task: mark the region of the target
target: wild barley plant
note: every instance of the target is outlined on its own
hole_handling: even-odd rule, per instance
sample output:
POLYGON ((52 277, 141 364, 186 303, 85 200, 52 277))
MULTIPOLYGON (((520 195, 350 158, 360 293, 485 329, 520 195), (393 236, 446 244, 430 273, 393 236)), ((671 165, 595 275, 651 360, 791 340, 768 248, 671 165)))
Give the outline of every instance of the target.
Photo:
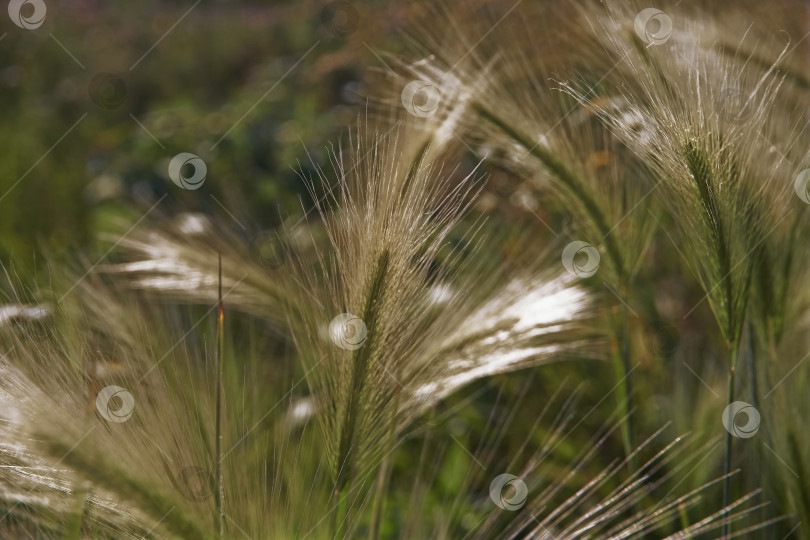
MULTIPOLYGON (((9 463, 5 483, 15 489, 8 493, 9 511, 15 518, 4 523, 7 535, 23 535, 32 521, 39 534, 104 537, 155 537, 217 538, 217 528, 209 518, 213 510, 210 432, 213 408, 212 366, 201 366, 138 322, 128 327, 134 304, 120 305, 113 294, 97 284, 83 287, 81 298, 97 300, 82 311, 73 303, 47 323, 18 321, 16 327, 4 333, 4 341, 16 345, 4 362, 3 397, 14 407, 3 423, 5 463, 9 463), (98 400, 111 395, 91 388, 118 382, 134 390, 133 394, 115 384, 118 404, 98 400), (90 379, 70 361, 75 357, 95 364, 90 379), (72 344, 56 331, 63 321, 70 324, 72 344), (73 412, 83 409, 86 417, 77 419, 73 412), (153 351, 138 350, 146 342, 153 351), (163 350, 156 364, 153 354, 163 350)), ((298 407, 282 408, 266 401, 267 391, 246 388, 232 379, 225 387, 233 432, 226 440, 224 483, 227 537, 332 536, 322 531, 324 516, 306 511, 312 505, 328 509, 333 502, 329 495, 335 478, 319 473, 316 448, 329 448, 323 438, 297 426, 290 414, 298 407), (249 408, 260 408, 250 419, 249 408)), ((698 503, 697 492, 663 502, 657 509, 634 517, 627 512, 644 497, 652 487, 641 488, 663 464, 679 457, 669 450, 660 451, 601 500, 598 491, 627 467, 627 459, 610 467, 581 487, 574 483, 616 427, 603 429, 563 475, 549 461, 550 454, 572 434, 563 411, 551 422, 556 396, 536 422, 549 422, 549 436, 522 468, 522 475, 539 493, 511 525, 512 531, 576 539, 585 531, 611 530, 614 537, 666 527, 678 511, 698 503), (568 498, 548 512, 544 506, 566 492, 568 498), (584 506, 594 496, 598 504, 584 506)), ((510 497, 496 493, 499 503, 473 531, 481 538, 498 534, 510 497)), ((695 524, 691 530, 712 530, 725 521, 713 519, 695 524)), ((151 312, 149 320, 161 321, 160 313, 151 312)), ((640 454, 650 441, 635 450, 640 454)), ((744 505, 747 497, 731 506, 744 505)), ((665 486, 664 476, 655 485, 665 486)), ((464 381, 475 375, 464 373, 464 381)), ((478 456, 488 462, 494 457, 478 456)))
MULTIPOLYGON (((324 175, 321 186, 327 189, 319 208, 329 246, 312 261, 292 257, 297 269, 287 278, 285 306, 290 327, 318 408, 338 500, 335 529, 349 526, 341 522, 352 512, 349 493, 355 501, 362 486, 405 428, 435 403, 475 379, 542 362, 585 340, 589 335, 582 323, 588 312, 587 295, 573 287, 567 276, 542 278, 535 261, 524 272, 484 261, 465 275, 454 254, 440 252, 469 201, 476 181, 471 175, 454 183, 440 177, 439 165, 401 159, 409 154, 395 134, 392 142, 379 141, 371 135, 359 135, 348 159, 338 153, 334 166, 339 178, 332 186, 324 175)), ((144 263, 128 263, 117 270, 141 272, 144 263)), ((137 284, 162 288, 167 284, 140 280, 137 284)), ((211 296, 198 288, 201 300, 211 296)), ((313 198, 321 196, 312 182, 313 198)), ((238 300, 228 302, 235 308, 241 308, 238 300)), ((225 282, 236 282, 235 274, 225 282)), ((248 266, 235 264, 240 271, 248 266)))
MULTIPOLYGON (((797 44, 765 34, 762 27, 724 18, 708 19, 699 13, 684 13, 667 43, 645 43, 637 30, 626 28, 627 13, 617 10, 602 23, 605 49, 613 52, 621 67, 615 71, 628 107, 592 107, 657 173, 650 175, 657 193, 664 195, 679 239, 679 252, 700 280, 729 349, 728 402, 750 400, 758 414, 771 418, 761 436, 782 439, 777 460, 789 459, 791 467, 774 467, 773 475, 791 474, 788 484, 796 488, 791 505, 797 515, 806 515, 805 468, 807 457, 796 451, 796 425, 790 422, 797 408, 777 404, 771 395, 790 401, 798 387, 776 389, 780 383, 770 374, 781 363, 780 373, 798 368, 805 355, 800 349, 785 350, 782 363, 775 356, 785 330, 800 332, 806 310, 804 297, 806 248, 799 240, 807 220, 802 218, 806 205, 801 169, 805 168, 807 133, 805 74, 797 64, 797 44), (700 147, 709 160, 697 159, 694 150, 700 147), (739 371, 746 386, 739 388, 739 371)), ((767 441, 754 452, 766 463, 773 459, 773 450, 767 441)), ((727 437, 726 469, 731 468, 731 437, 727 437)), ((782 488, 772 491, 777 499, 785 496, 782 488)))
MULTIPOLYGON (((751 280, 756 273, 760 302, 751 309, 750 317, 761 321, 763 316, 779 327, 791 260, 799 248, 777 238, 795 238, 798 216, 785 223, 792 199, 788 180, 795 174, 796 152, 804 128, 801 120, 790 120, 806 97, 789 94, 786 106, 777 108, 774 103, 784 75, 799 87, 806 87, 801 71, 786 67, 786 48, 770 57, 729 47, 727 27, 720 29, 699 12, 688 13, 692 20, 680 28, 650 34, 643 12, 613 6, 604 17, 593 17, 593 12, 582 8, 578 27, 591 26, 604 53, 593 55, 606 72, 596 83, 618 81, 622 85, 616 95, 584 88, 582 83, 559 85, 589 110, 600 115, 643 164, 642 176, 654 180, 624 208, 616 220, 620 223, 643 202, 661 199, 678 224, 686 259, 703 287, 727 344, 729 376, 729 412, 734 398, 736 366, 750 295, 751 280), (770 255, 782 275, 770 276, 771 264, 762 260, 770 255), (660 193, 649 197, 661 185, 660 193)), ((584 176, 573 169, 584 160, 559 150, 566 140, 564 116, 550 128, 548 123, 525 128, 533 113, 550 118, 536 75, 545 72, 542 65, 527 69, 525 36, 511 28, 507 32, 521 45, 518 54, 499 52, 489 55, 479 41, 468 49, 463 35, 444 39, 429 35, 424 39, 427 58, 405 66, 407 74, 426 80, 440 97, 457 95, 458 80, 465 80, 472 121, 468 134, 493 126, 487 145, 496 137, 505 138, 500 155, 523 154, 505 161, 506 166, 525 173, 526 163, 535 156, 569 196, 568 206, 577 210, 580 220, 605 233, 604 213, 594 201, 603 199, 580 187, 584 176), (523 87, 542 96, 514 107, 523 87), (556 144, 555 152, 545 152, 556 144)), ((624 275, 618 248, 606 241, 607 260, 624 275)), ((727 436, 726 473, 731 469, 731 433, 727 436)), ((753 400, 756 404, 756 372, 753 368, 753 400)), ((615 196, 607 200, 626 202, 627 198, 615 196)), ((630 253, 639 254, 634 244, 630 243, 630 253)))
MULTIPOLYGON (((749 302, 753 276, 762 270, 771 225, 790 248, 797 235, 778 229, 784 184, 773 181, 793 173, 786 157, 757 162, 774 128, 757 138, 723 110, 726 85, 743 87, 743 108, 765 127, 780 83, 769 66, 758 71, 692 39, 695 30, 674 32, 668 49, 649 48, 632 26, 635 12, 586 10, 586 21, 611 57, 622 63, 606 84, 591 72, 588 91, 555 77, 534 59, 528 42, 475 43, 475 32, 454 31, 450 40, 422 43, 434 55, 418 62, 401 61, 404 112, 396 102, 385 132, 363 125, 333 157, 333 174, 304 177, 318 213, 302 230, 278 232, 295 240, 280 267, 262 269, 226 232, 197 215, 122 239, 128 260, 105 268, 106 274, 144 292, 128 304, 93 275, 79 284, 54 288, 50 319, 29 321, 22 315, 4 324, 1 399, 7 405, 2 423, 4 534, 20 534, 31 526, 46 536, 89 537, 380 537, 391 508, 393 457, 439 404, 473 381, 565 357, 615 356, 622 393, 619 410, 562 471, 551 460, 568 435, 564 422, 541 414, 523 446, 535 446, 534 432, 550 422, 538 447, 515 474, 492 479, 483 518, 463 530, 478 537, 629 538, 656 533, 685 537, 711 532, 758 509, 746 506, 756 491, 733 502, 728 494, 730 443, 726 460, 724 501, 689 513, 712 483, 673 498, 684 470, 705 448, 682 454, 680 438, 653 451, 660 434, 638 441, 631 433, 629 308, 631 287, 653 233, 649 214, 638 209, 654 198, 674 215, 686 260, 701 283, 730 353, 729 399, 734 395, 734 376, 747 309, 769 341, 778 341, 788 302, 767 303, 770 287, 785 291, 785 282, 759 278, 760 302, 749 302), (532 192, 572 226, 551 221, 548 245, 517 239, 521 256, 504 261, 491 257, 504 235, 469 214, 484 186, 479 167, 463 169, 458 150, 467 144, 487 166, 502 166, 532 186, 532 192), (602 248, 602 296, 618 315, 600 332, 592 294, 558 263, 569 228, 602 248), (605 447, 617 427, 622 430, 626 457, 596 472, 588 465, 605 447), (435 87, 438 97, 431 110, 405 98, 408 77, 435 87), (279 335, 288 338, 300 367, 288 367, 265 351, 279 335), (625 81, 618 95, 597 96, 615 80, 625 81), (617 136, 614 141, 590 116, 599 115, 617 136), (649 501, 653 488, 664 488, 674 483, 661 500, 649 501), (613 336, 613 352, 605 354, 600 335, 613 336), (191 310, 170 304, 178 300, 204 306, 191 310)), ((459 529, 437 522, 436 537, 455 537, 459 529)), ((455 500, 479 499, 470 481, 455 500)), ((496 438, 484 463, 499 463, 496 438)), ((781 250, 774 251, 781 268, 794 268, 781 250)), ((789 141, 779 146, 785 154, 796 153, 789 141)))
MULTIPOLYGON (((414 79, 427 86, 422 97, 435 105, 418 113, 462 141, 480 157, 513 172, 521 179, 520 206, 532 213, 546 230, 572 250, 569 272, 580 277, 590 277, 599 266, 599 278, 612 336, 612 350, 620 392, 619 400, 627 415, 621 426, 627 454, 632 453, 632 423, 631 346, 629 334, 629 292, 656 227, 648 212, 634 210, 649 200, 634 157, 607 134, 591 115, 557 90, 553 77, 557 75, 547 61, 546 43, 539 43, 529 20, 538 21, 538 15, 495 21, 487 17, 470 17, 458 22, 457 14, 437 10, 427 16, 415 38, 420 59, 407 63, 400 61, 400 72, 387 73, 397 89, 414 79), (544 200, 539 210, 549 220, 549 208, 560 210, 568 219, 562 223, 548 223, 534 211, 537 198, 544 200), (434 24, 426 20, 448 20, 447 26, 434 24)), ((582 28, 556 14, 550 14, 569 31, 582 32, 582 28)), ((403 94, 401 99, 417 109, 414 96, 403 94)), ((564 52, 567 61, 576 61, 564 52)))
MULTIPOLYGON (((785 179, 792 176, 795 166, 770 142, 773 137, 786 152, 796 136, 781 123, 774 129, 774 102, 783 79, 774 73, 784 56, 784 50, 768 68, 752 67, 748 61, 728 57, 694 39, 699 29, 687 27, 674 33, 665 46, 653 47, 626 24, 627 12, 616 10, 603 26, 606 44, 628 72, 622 96, 627 107, 593 107, 653 171, 652 188, 664 194, 681 239, 681 252, 703 288, 728 349, 728 412, 731 416, 742 334, 752 291, 751 284, 757 272, 769 295, 779 283, 762 274, 771 266, 761 259, 770 251, 764 244, 788 216, 789 187, 785 179)), ((726 437, 725 472, 731 472, 732 431, 726 437)), ((780 253, 792 253, 791 245, 778 244, 780 253)), ((724 503, 729 502, 729 480, 724 484, 724 503)), ((571 91, 587 104, 583 93, 571 91)))
MULTIPOLYGON (((463 205, 451 195, 469 188, 470 177, 451 189, 425 169, 397 168, 395 145, 370 145, 374 155, 369 162, 350 161, 354 176, 340 175, 333 196, 334 212, 323 215, 331 252, 299 265, 287 283, 287 321, 301 353, 321 428, 329 480, 316 473, 305 499, 299 477, 290 483, 300 488, 293 493, 265 492, 242 467, 263 469, 260 444, 241 446, 257 425, 247 421, 241 430, 225 423, 225 449, 232 444, 241 459, 230 458, 233 448, 222 455, 225 529, 230 537, 241 530, 258 537, 320 531, 324 519, 297 513, 315 500, 334 515, 329 535, 356 534, 365 508, 362 492, 372 490, 377 503, 386 495, 370 486, 369 476, 395 447, 405 428, 439 400, 474 379, 542 362, 589 338, 582 325, 588 313, 587 295, 571 286, 570 277, 540 279, 532 261, 525 278, 518 272, 506 283, 498 272, 473 295, 463 281, 454 280, 464 293, 436 299, 424 285, 434 278, 438 284, 460 270, 430 274, 428 267, 463 205), (352 268, 367 268, 365 279, 338 270, 344 255, 353 253, 352 268), (360 311, 364 318, 341 319, 329 330, 325 327, 333 311, 360 311), (273 521, 262 520, 263 505, 281 508, 273 521), (362 355, 358 353, 375 334, 382 341, 362 355), (402 314, 385 302, 382 294, 391 294, 402 314), (331 484, 325 499, 311 490, 331 484), (357 327, 366 333, 361 348, 357 346, 357 327), (383 241, 393 234, 400 242, 389 244, 383 241), (419 189, 407 200, 398 197, 419 189)), ((15 401, 18 413, 4 424, 16 448, 10 480, 22 493, 58 489, 76 503, 41 526, 59 530, 79 521, 72 530, 87 532, 83 516, 94 516, 96 535, 166 534, 184 537, 216 537, 220 526, 208 519, 216 503, 209 490, 215 457, 210 440, 215 391, 205 381, 206 365, 193 360, 194 349, 183 354, 154 335, 144 320, 161 320, 160 314, 147 309, 148 317, 134 319, 112 295, 84 284, 79 298, 90 303, 81 310, 67 303, 63 315, 72 326, 73 348, 65 350, 61 335, 44 325, 47 340, 36 340, 32 329, 9 328, 6 395, 15 401), (127 415, 137 394, 138 415, 119 424, 104 418, 122 408, 98 409, 98 385, 116 381, 136 391, 123 397, 127 415), (33 479, 21 473, 34 465, 42 471, 33 479), (51 396, 68 396, 71 401, 58 403, 51 396), (65 367, 45 370, 43 361, 65 367), (102 338, 103 347, 83 341, 102 338), (80 420, 71 411, 85 410, 80 420)), ((275 482, 309 463, 313 456, 289 445, 307 445, 308 437, 285 427, 281 416, 279 429, 262 429, 260 437, 282 453, 275 482)), ((601 510, 616 518, 640 495, 637 477, 601 510)), ((158 290, 190 291, 186 281, 176 281, 155 260, 161 279, 140 279, 133 283, 158 290)), ((236 283, 223 294, 226 305, 252 312, 257 299, 227 296, 248 280, 228 277, 224 265, 222 283, 236 283)), ((248 389, 232 381, 225 385, 225 404, 238 402, 248 389)), ((217 280, 202 278, 194 289, 205 302, 217 280)), ((559 527, 567 513, 562 506, 548 517, 548 526, 559 527)), ((647 525, 663 523, 678 502, 665 506, 647 525)), ((126 263, 115 270, 142 274, 144 263, 126 263)), ((195 252, 187 245, 187 251, 176 250, 172 268, 187 268, 180 254, 195 252)), ((164 236, 153 235, 157 252, 169 252, 164 236)), ((617 473, 611 470, 594 481, 596 485, 617 473)), ((204 265, 195 276, 213 271, 213 265, 204 265)), ((229 266, 244 271, 251 266, 240 264, 229 266)), ((37 509, 37 501, 20 499, 37 509)))

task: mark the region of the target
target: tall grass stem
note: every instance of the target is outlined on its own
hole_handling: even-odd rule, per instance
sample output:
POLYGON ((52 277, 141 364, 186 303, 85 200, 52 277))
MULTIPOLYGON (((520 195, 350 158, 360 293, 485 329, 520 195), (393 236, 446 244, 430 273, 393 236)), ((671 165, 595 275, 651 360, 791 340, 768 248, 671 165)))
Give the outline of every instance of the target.
POLYGON ((221 454, 222 428, 221 424, 222 394, 222 363, 224 342, 223 337, 224 327, 223 329, 224 315, 222 293, 222 267, 221 252, 218 256, 218 313, 217 336, 217 372, 215 446, 215 481, 214 492, 216 506, 215 521, 215 528, 219 538, 223 538, 224 530, 223 489, 221 454))

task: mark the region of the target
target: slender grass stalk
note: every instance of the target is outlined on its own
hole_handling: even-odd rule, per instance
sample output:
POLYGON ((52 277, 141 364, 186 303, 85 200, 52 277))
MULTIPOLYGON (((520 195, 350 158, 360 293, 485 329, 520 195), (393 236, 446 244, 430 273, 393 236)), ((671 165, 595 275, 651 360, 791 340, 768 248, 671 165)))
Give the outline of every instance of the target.
MULTIPOLYGON (((633 389, 631 373, 628 309, 627 300, 626 285, 621 293, 623 298, 622 307, 622 330, 620 342, 621 344, 621 355, 624 378, 623 388, 625 392, 624 414, 627 414, 627 421, 622 423, 622 428, 626 431, 625 440, 625 451, 633 457, 634 439, 633 424, 631 414, 633 407, 633 389)), ((630 462, 631 468, 635 468, 635 459, 631 458, 630 462)))
POLYGON ((746 324, 747 330, 748 369, 751 382, 751 394, 752 404, 756 409, 761 411, 760 407, 759 392, 755 343, 755 328, 749 316, 746 324))
MULTIPOLYGON (((731 406, 728 410, 727 424, 729 428, 726 435, 726 443, 724 463, 723 498, 723 509, 727 508, 730 502, 730 478, 733 443, 733 437, 731 431, 733 424, 733 420, 731 406)), ((736 377, 736 364, 739 351, 739 342, 730 344, 730 357, 728 381, 728 405, 730 406, 734 400, 736 377)), ((728 522, 724 522, 722 529, 722 538, 726 538, 730 530, 730 526, 728 522)))
POLYGON ((223 538, 224 530, 223 490, 222 472, 221 443, 222 438, 221 419, 222 385, 222 362, 224 342, 223 337, 224 315, 222 295, 222 265, 220 252, 218 259, 219 278, 218 283, 218 313, 217 336, 217 378, 216 401, 215 448, 214 456, 215 462, 214 494, 216 507, 214 519, 215 525, 219 538, 223 538))
POLYGON ((396 416, 399 406, 400 388, 395 393, 389 431, 387 437, 387 442, 385 452, 385 456, 380 467, 377 480, 376 491, 374 502, 374 507, 369 536, 370 540, 378 540, 381 526, 385 499, 385 493, 387 492, 388 480, 390 473, 390 462, 388 457, 393 447, 396 423, 396 416))
MULTIPOLYGON (((619 310, 618 321, 614 322, 614 333, 617 342, 612 352, 615 377, 621 383, 618 389, 619 406, 623 416, 628 417, 626 421, 619 422, 624 448, 627 456, 633 456, 634 438, 632 421, 629 417, 632 409, 632 395, 633 389, 630 374, 631 369, 629 339, 629 328, 626 285, 622 284, 618 292, 621 300, 619 310)), ((635 460, 631 458, 629 465, 635 471, 635 460)))
POLYGON ((82 527, 85 513, 88 509, 85 500, 85 489, 82 487, 76 490, 74 495, 75 499, 75 505, 73 510, 69 516, 64 537, 64 540, 81 540, 82 536, 82 527))
MULTIPOLYGON (((754 408, 761 412, 760 402, 758 397, 759 393, 758 388, 758 382, 755 341, 755 327, 749 314, 746 320, 746 340, 748 372, 751 383, 751 402, 754 408)), ((757 511, 758 521, 764 521, 765 518, 763 510, 757 511)), ((762 471, 759 471, 760 482, 764 485, 765 476, 762 471)), ((761 533, 759 537, 763 537, 761 533)))
POLYGON ((788 445, 789 451, 794 467, 799 478, 797 482, 800 502, 804 515, 810 515, 810 487, 807 468, 805 461, 802 456, 801 444, 797 439, 795 432, 791 431, 788 435, 788 445))
POLYGON ((338 504, 333 514, 332 531, 331 537, 334 539, 339 537, 338 534, 342 525, 347 524, 347 517, 349 505, 349 495, 350 489, 346 486, 335 493, 338 499, 338 504), (342 516, 343 521, 340 520, 342 516))

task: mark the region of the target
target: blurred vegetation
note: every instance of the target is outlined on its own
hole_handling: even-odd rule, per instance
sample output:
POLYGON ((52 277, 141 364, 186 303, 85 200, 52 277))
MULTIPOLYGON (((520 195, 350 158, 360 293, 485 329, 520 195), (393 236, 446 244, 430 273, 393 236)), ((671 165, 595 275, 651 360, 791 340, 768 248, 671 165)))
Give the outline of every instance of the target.
POLYGON ((363 66, 371 55, 362 42, 381 43, 395 24, 395 14, 382 15, 369 8, 360 12, 364 21, 347 37, 324 22, 323 3, 303 2, 246 3, 242 2, 192 4, 150 1, 134 3, 85 1, 66 4, 48 3, 47 21, 37 30, 23 30, 4 18, 0 46, 0 107, 4 124, 0 136, 4 151, 0 181, 4 218, 0 224, 0 258, 13 261, 23 277, 44 264, 35 256, 44 252, 54 255, 93 250, 98 234, 119 217, 134 222, 164 194, 168 197, 154 212, 158 216, 185 210, 221 215, 230 220, 220 204, 241 221, 237 228, 248 240, 285 219, 300 218, 307 194, 296 171, 325 163, 327 145, 337 140, 358 113, 363 66), (209 169, 203 194, 174 190, 166 174, 169 158, 180 152, 193 152, 204 159, 209 169), (111 74, 122 79, 126 95, 105 106, 104 97, 93 100, 91 82, 98 74, 111 74))

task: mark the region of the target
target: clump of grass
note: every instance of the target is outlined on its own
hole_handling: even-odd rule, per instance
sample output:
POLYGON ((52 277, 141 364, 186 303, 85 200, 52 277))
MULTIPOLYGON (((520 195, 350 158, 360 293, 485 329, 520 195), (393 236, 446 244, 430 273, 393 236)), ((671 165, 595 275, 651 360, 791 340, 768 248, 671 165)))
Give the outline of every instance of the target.
MULTIPOLYGON (((784 148, 792 145, 796 134, 780 124, 781 132, 774 130, 774 102, 784 78, 775 73, 787 48, 766 69, 753 69, 703 47, 697 36, 697 25, 689 25, 674 32, 666 47, 646 48, 628 22, 629 12, 616 8, 610 12, 610 26, 604 25, 599 35, 621 64, 620 76, 624 106, 606 107, 588 100, 584 93, 565 85, 566 90, 603 118, 613 130, 647 165, 652 173, 652 185, 671 214, 682 242, 680 253, 700 283, 727 347, 728 361, 728 404, 734 401, 742 334, 751 296, 752 281, 759 271, 759 280, 778 287, 779 281, 764 276, 769 239, 786 217, 787 194, 783 180, 792 168, 783 155, 773 151, 768 135, 777 135, 784 148), (729 92, 738 97, 731 101, 729 92)), ((726 435, 725 473, 731 471, 732 435, 726 435)), ((724 483, 724 504, 729 503, 729 480, 724 483)))
MULTIPOLYGON (((559 93, 553 80, 560 65, 546 53, 548 42, 536 42, 534 23, 542 24, 543 17, 521 7, 513 17, 464 19, 464 9, 429 12, 415 37, 422 59, 408 63, 399 61, 400 73, 388 73, 396 93, 411 79, 426 81, 441 98, 436 115, 425 120, 428 126, 449 117, 448 110, 456 111, 463 103, 463 114, 441 124, 481 158, 515 173, 524 188, 519 207, 538 218, 537 228, 562 240, 584 240, 596 246, 605 255, 597 276, 606 308, 617 381, 621 388, 619 400, 625 411, 622 429, 627 454, 633 446, 632 417, 633 401, 630 320, 631 292, 656 228, 648 212, 636 210, 651 202, 637 169, 641 167, 628 150, 610 136, 594 118, 578 107, 575 101, 559 93), (536 197, 544 202, 541 212, 548 216, 548 208, 557 209, 566 221, 549 224, 533 207, 536 197), (436 25, 436 19, 448 24, 436 25)), ((564 14, 547 7, 546 16, 565 27, 544 29, 556 38, 565 41, 564 32, 582 37, 583 32, 564 14)), ((595 44, 584 38, 585 43, 572 43, 572 50, 587 50, 595 44)), ((555 51, 559 57, 571 62, 574 55, 555 51)))
MULTIPOLYGON (((217 380, 216 371, 187 358, 188 372, 177 372, 182 355, 173 355, 158 366, 150 355, 142 362, 119 348, 118 355, 131 375, 117 377, 137 394, 135 414, 125 422, 113 425, 104 419, 75 417, 74 411, 87 392, 83 377, 68 376, 58 349, 63 336, 56 334, 47 339, 31 340, 32 326, 3 331, 3 344, 16 343, 15 352, 2 362, 4 377, 0 392, 3 399, 14 398, 18 419, 10 417, 1 425, 5 440, 19 446, 17 462, 4 473, 4 481, 18 490, 8 511, 19 517, 34 509, 40 531, 64 529, 76 495, 85 499, 80 531, 100 537, 140 537, 223 538, 309 535, 332 536, 324 530, 322 513, 311 513, 310 505, 334 510, 337 504, 328 496, 335 477, 319 474, 317 455, 328 447, 322 437, 289 425, 287 411, 273 406, 255 413, 268 424, 255 434, 240 428, 223 437, 229 450, 223 454, 224 520, 218 523, 209 517, 217 508, 215 478, 203 472, 200 484, 192 486, 179 468, 183 458, 194 458, 192 448, 210 445, 205 434, 181 428, 202 420, 198 428, 212 424, 216 385, 195 385, 196 403, 207 394, 211 408, 201 415, 175 393, 189 390, 197 369, 208 373, 210 379, 217 380), (257 480, 256 473, 267 468, 268 451, 277 456, 271 475, 257 480), (141 370, 151 369, 148 384, 136 384, 141 370), (171 430, 156 425, 172 418, 171 430), (69 504, 49 504, 50 497, 69 504), (19 423, 22 417, 32 424, 29 428, 19 423), (37 475, 26 474, 35 465, 37 475)), ((531 487, 531 499, 503 532, 530 534, 540 516, 538 529, 562 537, 576 537, 585 529, 593 531, 614 526, 613 532, 627 534, 670 527, 677 511, 697 502, 697 492, 663 502, 652 512, 633 515, 629 508, 649 494, 647 483, 664 464, 683 457, 667 447, 634 472, 623 472, 627 459, 591 476, 587 469, 616 427, 605 428, 593 438, 593 443, 570 463, 565 474, 556 469, 556 450, 569 435, 571 397, 556 414, 555 395, 536 421, 550 427, 537 453, 525 458, 520 451, 509 461, 531 487), (615 491, 606 497, 598 495, 599 488, 617 480, 615 491)), ((338 534, 362 531, 362 501, 355 486, 344 504, 353 510, 339 520, 338 534)), ((483 518, 473 530, 477 537, 490 537, 502 531, 504 514, 500 509, 477 509, 483 518)), ((76 309, 73 316, 58 312, 51 326, 70 320, 73 339, 86 335, 80 317, 94 315, 76 309)), ((478 498, 470 482, 491 479, 479 471, 469 475, 455 496, 460 500, 478 498)), ((696 524, 687 531, 709 531, 725 520, 743 517, 754 509, 744 509, 739 516, 717 517, 696 524)), ((226 374, 223 387, 226 404, 246 398, 245 388, 234 387, 226 374)), ((111 335, 126 334, 111 318, 101 318, 88 326, 111 335)), ((498 465, 494 446, 478 457, 494 471, 498 465)), ((226 426, 244 422, 245 427, 256 428, 256 423, 236 414, 236 406, 226 426)), ((104 304, 114 309, 133 310, 114 296, 105 297, 104 304)), ((493 445, 507 426, 498 424, 493 432, 493 445)), ((382 505, 388 493, 375 491, 375 503, 382 505)), ((4 445, 0 453, 6 463, 14 454, 4 445)), ((655 485, 665 485, 675 471, 656 480, 655 485)), ((104 290, 95 286, 83 289, 101 297, 104 290)), ((163 347, 153 333, 150 342, 157 351, 163 347)), ((735 509, 748 501, 748 495, 730 506, 735 509)), ((388 451, 394 450, 393 435, 388 432, 388 451)), ((428 454, 421 459, 433 464, 437 456, 428 454)), ((519 402, 508 405, 512 412, 524 406, 519 402)), ((647 448, 649 441, 636 450, 639 454, 647 448)), ((266 395, 265 389, 249 395, 266 395)), ((419 505, 418 496, 408 504, 419 505)))
POLYGON ((444 173, 421 155, 410 163, 398 142, 383 144, 361 133, 349 159, 338 154, 334 167, 339 177, 328 204, 319 207, 330 244, 320 257, 317 274, 301 268, 301 296, 294 306, 298 314, 290 319, 306 321, 306 325, 291 329, 309 374, 310 385, 321 406, 331 468, 336 474, 336 491, 341 497, 380 460, 390 436, 396 437, 436 401, 477 378, 545 361, 563 350, 577 333, 587 341, 583 323, 589 311, 585 294, 575 290, 567 280, 549 276, 546 282, 488 263, 474 270, 492 274, 483 280, 452 257, 436 270, 436 260, 474 197, 476 181, 472 176, 453 179, 452 172, 444 173), (356 314, 365 333, 365 341, 356 350, 343 350, 332 343, 310 338, 339 313, 356 314), (510 301, 534 288, 540 293, 521 312, 504 309, 510 301), (450 298, 436 303, 426 295, 436 283, 453 288, 450 298), (531 315, 543 307, 558 309, 544 320, 531 315))
MULTIPOLYGON (((649 48, 633 30, 634 12, 612 7, 603 14, 589 3, 565 20, 586 22, 596 37, 576 38, 604 50, 567 56, 551 70, 525 30, 538 15, 528 7, 485 28, 442 12, 452 32, 424 36, 425 59, 396 62, 395 86, 415 77, 436 87, 440 105, 422 120, 405 119, 397 98, 384 134, 363 123, 331 157, 331 174, 312 163, 313 177, 302 174, 316 215, 278 236, 290 238, 288 252, 271 270, 254 261, 240 242, 204 217, 189 215, 122 238, 120 261, 52 293, 53 318, 45 321, 18 298, 0 321, 0 403, 11 404, 0 422, 2 475, 7 516, 0 531, 10 534, 28 526, 74 536, 219 538, 316 537, 635 537, 659 533, 679 538, 711 533, 750 518, 738 536, 774 522, 760 517, 756 487, 732 494, 732 434, 727 434, 723 473, 690 476, 720 443, 687 445, 682 437, 661 443, 663 429, 644 439, 635 423, 633 372, 646 358, 633 348, 634 306, 654 303, 640 275, 656 231, 647 204, 669 211, 685 266, 692 270, 718 327, 728 369, 728 403, 735 399, 744 332, 748 335, 749 386, 756 401, 759 375, 779 373, 756 363, 761 348, 769 359, 807 344, 798 325, 785 324, 792 315, 807 317, 807 294, 790 299, 790 286, 805 283, 802 221, 785 217, 798 146, 789 130, 776 137, 787 115, 777 101, 785 52, 766 64, 695 39, 701 26, 679 28, 666 48, 649 48), (521 413, 522 403, 491 406, 497 422, 477 452, 469 451, 450 430, 430 434, 451 446, 442 463, 426 439, 443 406, 480 381, 565 358, 582 359, 612 358, 616 383, 570 431, 573 396, 550 418, 556 398, 550 399, 518 451, 502 443, 507 424, 521 413), (520 205, 539 219, 516 236, 473 214, 484 197, 483 168, 507 171, 525 187, 520 205), (580 282, 560 269, 559 254, 567 241, 583 236, 606 256, 598 279, 580 282), (519 471, 527 496, 515 513, 505 513, 492 493, 494 467, 519 471), (98 407, 103 388, 116 384, 134 396, 135 414, 121 422, 111 421, 98 407), (565 439, 616 391, 619 411, 604 412, 582 448, 565 439), (402 495, 403 471, 396 461, 415 440, 424 443, 411 495, 402 495), (577 83, 559 82, 557 68, 592 63, 577 83), (726 110, 729 87, 744 96, 736 115, 726 110), (143 292, 133 296, 109 285, 109 277, 143 292), (615 431, 620 431, 624 457, 612 460, 615 431), (402 516, 421 516, 419 523, 402 524, 402 516), (722 484, 723 503, 709 496, 722 484), (698 485, 671 496, 687 480, 698 485), (606 76, 594 72, 618 60, 606 76), (447 479, 464 465, 473 471, 447 479), (408 511, 391 510, 404 499, 408 511)), ((762 430, 804 479, 808 461, 792 424, 762 430)), ((795 484, 779 507, 810 513, 806 488, 795 484)), ((797 382, 764 417, 790 409, 803 413, 797 382)), ((802 90, 801 77, 792 76, 794 97, 802 90)), ((533 393, 527 381, 520 396, 533 393)))

